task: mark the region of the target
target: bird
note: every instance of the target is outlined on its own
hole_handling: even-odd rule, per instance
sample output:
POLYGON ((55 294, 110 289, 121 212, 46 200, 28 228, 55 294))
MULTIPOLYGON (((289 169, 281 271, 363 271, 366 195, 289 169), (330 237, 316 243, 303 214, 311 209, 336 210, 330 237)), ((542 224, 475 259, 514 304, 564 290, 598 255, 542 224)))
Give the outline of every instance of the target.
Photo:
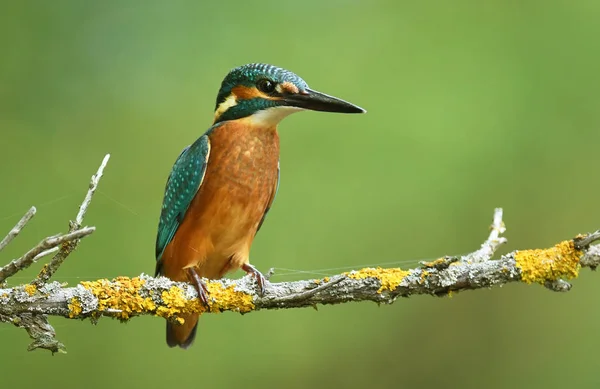
MULTIPOLYGON (((207 308, 209 303, 208 291, 203 279, 222 279, 227 273, 240 269, 255 277, 259 295, 263 295, 267 286, 266 278, 249 260, 250 248, 268 213, 278 192, 280 173, 280 145, 277 127, 281 120, 293 113, 305 110, 344 113, 366 113, 363 108, 338 98, 311 89, 304 80, 291 71, 266 63, 251 63, 231 69, 222 82, 217 95, 213 123, 206 132, 190 145, 184 148, 176 160, 166 181, 156 240, 156 276, 164 276, 174 281, 191 283, 197 291, 201 303, 207 308)), ((183 324, 167 321, 166 342, 169 347, 190 348, 196 336, 199 314, 182 315, 183 324)))

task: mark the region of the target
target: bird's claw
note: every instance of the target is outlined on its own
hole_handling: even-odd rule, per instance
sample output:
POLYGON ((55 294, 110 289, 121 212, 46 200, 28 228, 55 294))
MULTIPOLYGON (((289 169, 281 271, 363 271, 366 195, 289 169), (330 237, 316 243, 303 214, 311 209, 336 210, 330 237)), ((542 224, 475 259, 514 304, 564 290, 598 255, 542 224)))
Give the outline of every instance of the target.
POLYGON ((209 296, 208 298, 209 293, 204 282, 201 281, 199 285, 197 285, 197 290, 201 303, 207 308, 209 308, 209 296))
POLYGON ((205 284, 197 273, 194 268, 188 268, 188 275, 191 279, 196 290, 198 294, 200 302, 204 305, 205 308, 209 308, 209 296, 208 298, 209 293, 205 284))
POLYGON ((249 274, 253 275, 256 279, 258 286, 258 290, 259 296, 263 296, 265 294, 266 290, 266 286, 268 282, 264 275, 257 269, 252 265, 247 263, 242 266, 242 270, 243 270, 248 274, 249 274))

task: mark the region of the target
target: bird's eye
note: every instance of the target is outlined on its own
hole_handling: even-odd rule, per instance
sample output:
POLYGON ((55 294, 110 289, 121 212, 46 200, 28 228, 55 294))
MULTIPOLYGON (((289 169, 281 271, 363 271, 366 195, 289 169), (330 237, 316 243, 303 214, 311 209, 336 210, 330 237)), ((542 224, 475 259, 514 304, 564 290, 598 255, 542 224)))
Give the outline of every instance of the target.
POLYGON ((261 92, 268 93, 272 93, 275 89, 276 84, 273 82, 267 79, 262 79, 257 82, 257 87, 261 92))

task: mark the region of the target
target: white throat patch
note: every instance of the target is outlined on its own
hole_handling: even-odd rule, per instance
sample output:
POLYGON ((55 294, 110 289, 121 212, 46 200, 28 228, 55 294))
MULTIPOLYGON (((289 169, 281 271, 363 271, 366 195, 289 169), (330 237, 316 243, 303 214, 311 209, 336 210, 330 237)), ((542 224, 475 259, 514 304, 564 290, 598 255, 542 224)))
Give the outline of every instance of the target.
POLYGON ((251 115, 246 119, 255 125, 264 126, 272 126, 276 125, 283 119, 289 115, 295 112, 303 111, 305 109, 301 108, 288 106, 279 106, 277 107, 272 107, 267 109, 261 110, 251 115))

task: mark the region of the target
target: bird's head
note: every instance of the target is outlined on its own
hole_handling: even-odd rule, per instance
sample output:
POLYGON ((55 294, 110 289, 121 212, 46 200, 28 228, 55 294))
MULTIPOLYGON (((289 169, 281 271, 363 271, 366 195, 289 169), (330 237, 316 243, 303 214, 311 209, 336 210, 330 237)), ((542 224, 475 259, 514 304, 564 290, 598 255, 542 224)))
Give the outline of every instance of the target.
POLYGON ((261 124, 268 125, 275 125, 289 114, 302 110, 309 110, 344 113, 365 113, 364 109, 345 101, 314 90, 310 89, 304 80, 290 71, 267 64, 247 64, 230 71, 223 81, 217 97, 214 122, 247 118, 261 124))

